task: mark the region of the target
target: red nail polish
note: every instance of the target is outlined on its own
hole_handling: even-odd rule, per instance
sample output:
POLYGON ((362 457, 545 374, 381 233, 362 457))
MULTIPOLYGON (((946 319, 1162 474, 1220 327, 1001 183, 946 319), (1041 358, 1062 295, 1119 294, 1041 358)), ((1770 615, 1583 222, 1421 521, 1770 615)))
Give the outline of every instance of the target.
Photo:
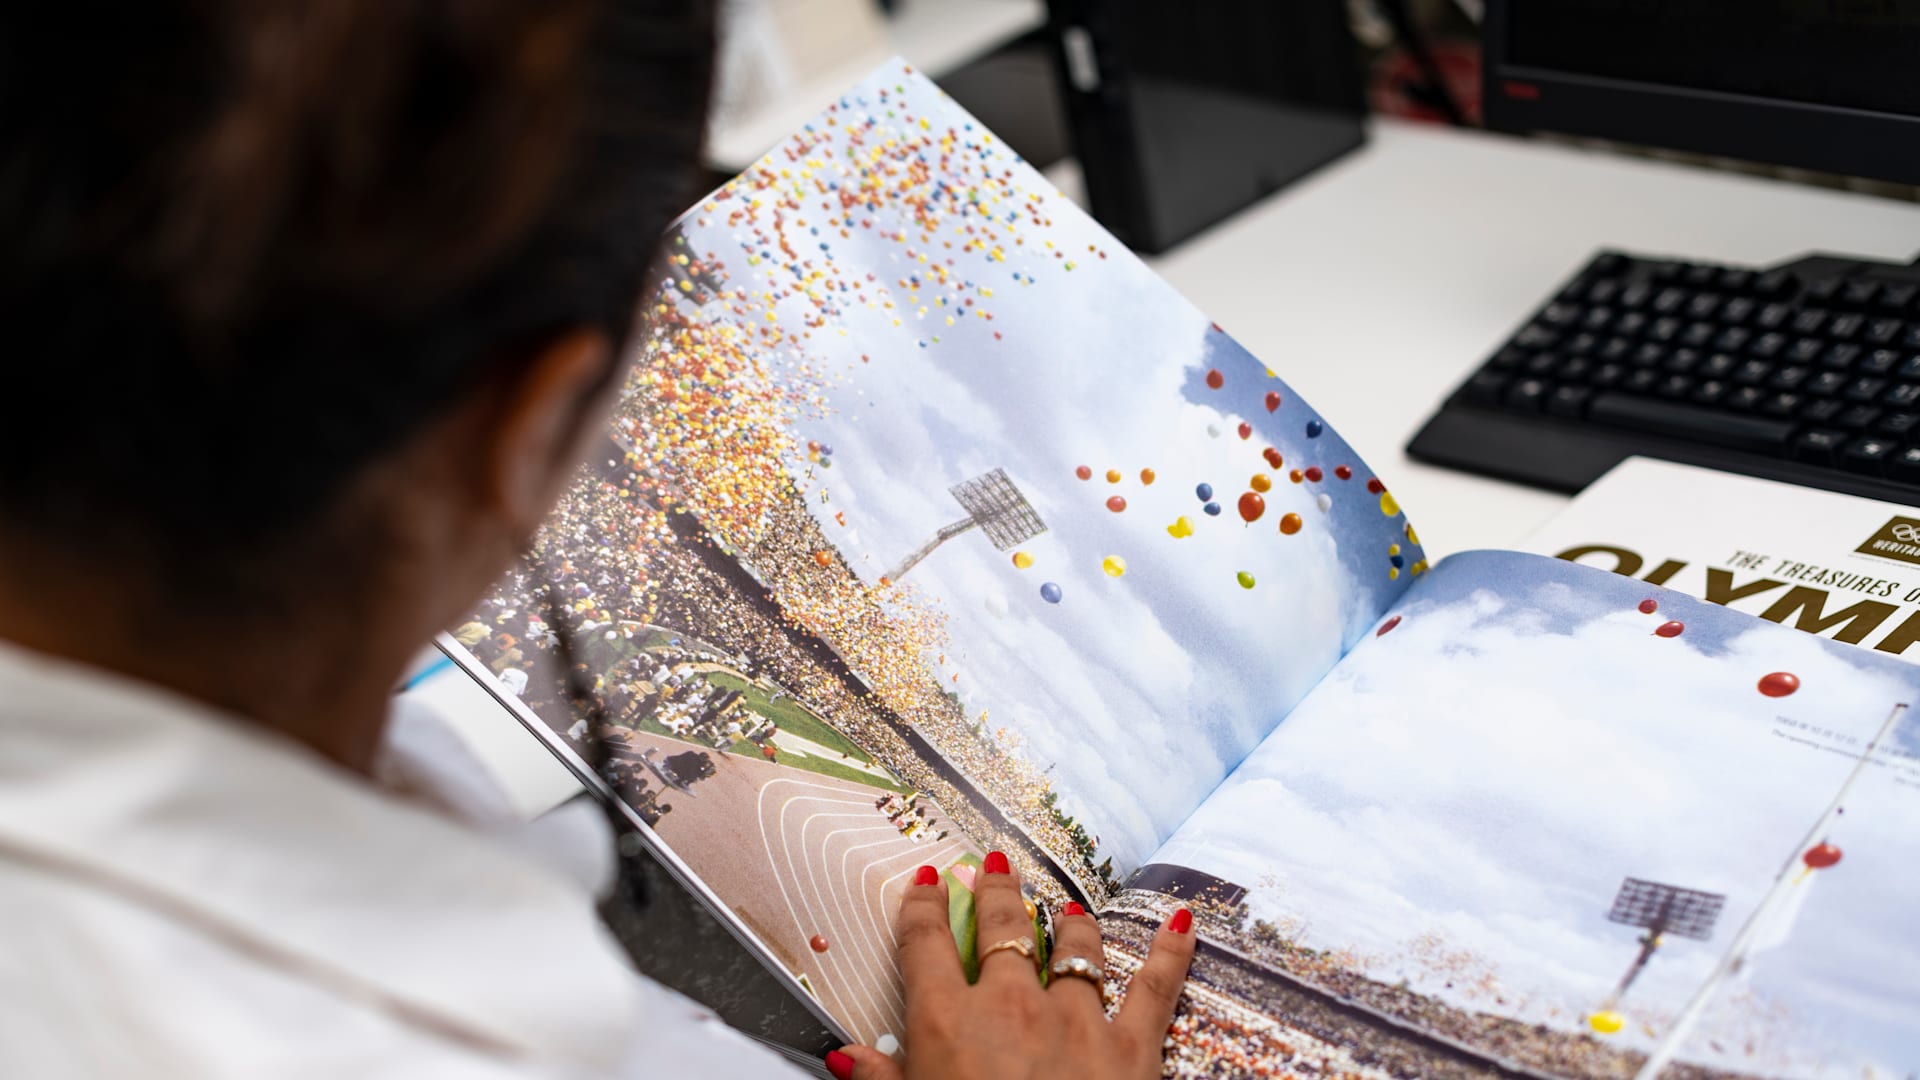
POLYGON ((852 1057, 838 1050, 828 1052, 825 1056, 824 1062, 831 1075, 837 1080, 850 1080, 855 1067, 855 1062, 852 1057))
POLYGON ((919 886, 929 886, 937 884, 939 880, 939 872, 931 865, 922 865, 917 870, 914 877, 914 885, 919 886))
POLYGON ((1192 925, 1192 915, 1189 909, 1181 908, 1174 913, 1167 923, 1167 930, 1177 934, 1186 934, 1190 932, 1192 925))
POLYGON ((1061 916, 1077 916, 1086 914, 1083 906, 1077 902, 1070 901, 1065 904, 1061 910, 1061 916))
POLYGON ((1007 856, 1001 851, 990 851, 985 857, 983 863, 984 872, 988 874, 998 874, 1002 875, 1010 873, 1010 866, 1007 856))

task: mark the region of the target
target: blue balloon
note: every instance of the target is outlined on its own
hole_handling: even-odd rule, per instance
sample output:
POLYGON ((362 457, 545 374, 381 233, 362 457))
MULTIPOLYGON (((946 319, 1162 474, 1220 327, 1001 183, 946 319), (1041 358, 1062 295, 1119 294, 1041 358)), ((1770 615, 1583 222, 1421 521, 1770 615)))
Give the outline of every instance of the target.
POLYGON ((1210 516, 1219 516, 1221 512, 1221 506, 1216 502, 1208 502, 1204 507, 1204 512, 1210 516))
POLYGON ((1405 560, 1403 555, 1391 555, 1389 561, 1394 568, 1403 568, 1405 564, 1405 560))
POLYGON ((1213 495, 1213 490, 1210 484, 1204 483, 1199 483, 1195 489, 1195 493, 1199 500, 1204 502, 1212 500, 1213 495))
POLYGON ((833 449, 828 445, 822 444, 820 447, 819 453, 824 457, 832 455, 833 449))
POLYGON ((1060 587, 1056 583, 1048 582, 1041 586, 1040 595, 1045 601, 1051 604, 1060 604, 1063 595, 1060 587))
POLYGON ((1309 420, 1305 430, 1308 438, 1317 438, 1324 432, 1324 426, 1320 420, 1309 420))

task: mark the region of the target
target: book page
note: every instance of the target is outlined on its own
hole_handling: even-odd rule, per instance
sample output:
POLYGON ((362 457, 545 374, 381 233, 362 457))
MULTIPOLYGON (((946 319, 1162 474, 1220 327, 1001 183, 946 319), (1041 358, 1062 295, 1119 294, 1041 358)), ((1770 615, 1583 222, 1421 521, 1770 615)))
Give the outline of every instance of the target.
POLYGON ((1071 898, 1096 904, 1177 826, 1426 567, 1414 533, 1390 493, 1326 419, 925 80, 896 65, 858 86, 757 166, 690 211, 668 239, 666 272, 647 309, 654 331, 635 358, 606 437, 517 570, 453 636, 578 764, 609 778, 679 862, 777 963, 863 1042, 901 1029, 890 920, 916 865, 936 865, 961 893, 985 851, 1006 850, 1045 911, 1071 898))
POLYGON ((1535 556, 1478 551, 1444 560, 1368 635, 1154 857, 1142 876, 1157 892, 1125 892, 1104 918, 1122 969, 1133 963, 1153 921, 1177 902, 1193 904, 1204 943, 1188 1014, 1178 1023, 1180 1075, 1210 1075, 1204 1064, 1319 1066, 1365 1075, 1485 1075, 1496 1066, 1556 1077, 1631 1077, 1669 1035, 1694 1076, 1905 1077, 1920 1057, 1920 716, 1897 721, 1831 814, 1829 810, 1896 707, 1920 699, 1920 670, 1606 572, 1535 556), (1704 986, 1703 1012, 1684 1035, 1681 1019, 1704 986), (1733 950, 1743 962, 1736 973, 1715 972, 1733 950))
POLYGON ((1920 512, 1913 507, 1645 458, 1631 458, 1588 487, 1564 511, 1529 538, 1523 550, 1568 559, 1715 602, 1810 633, 1920 663, 1920 512))

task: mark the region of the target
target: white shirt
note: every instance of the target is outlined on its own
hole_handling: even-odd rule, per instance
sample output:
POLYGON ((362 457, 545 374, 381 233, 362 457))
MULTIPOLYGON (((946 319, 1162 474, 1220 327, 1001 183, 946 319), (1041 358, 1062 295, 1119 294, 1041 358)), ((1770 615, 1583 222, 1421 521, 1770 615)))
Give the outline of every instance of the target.
MULTIPOLYGON (((28 1078, 268 1078, 725 1077, 788 1074, 791 1066, 685 999, 636 975, 595 916, 589 877, 606 869, 606 846, 552 845, 540 860, 473 822, 486 794, 455 784, 431 806, 423 796, 436 769, 419 759, 390 761, 381 775, 415 792, 406 798, 285 741, 158 689, 0 645, 0 1076, 28 1078)), ((430 735, 418 743, 445 752, 430 735)))

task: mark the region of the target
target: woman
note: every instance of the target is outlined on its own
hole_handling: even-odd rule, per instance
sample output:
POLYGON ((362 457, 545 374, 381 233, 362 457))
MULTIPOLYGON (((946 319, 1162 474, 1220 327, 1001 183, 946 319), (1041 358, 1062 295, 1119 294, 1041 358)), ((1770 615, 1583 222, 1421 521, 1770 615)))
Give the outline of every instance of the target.
MULTIPOLYGON (((591 891, 491 829, 481 797, 432 781, 389 727, 389 690, 422 640, 460 617, 508 566, 560 491, 607 407, 654 238, 694 192, 711 51, 707 10, 691 0, 206 0, 135 5, 33 5, 0 16, 0 300, 13 338, 0 429, 0 983, 0 1074, 25 1077, 730 1076, 779 1072, 780 1061, 626 968, 593 916, 591 891)), ((966 984, 946 924, 945 886, 930 872, 907 891, 898 926, 909 1010, 905 1064, 858 1046, 829 1056, 838 1077, 1150 1076, 1194 944, 1183 916, 1166 928, 1111 1024, 1090 979, 1062 978, 1045 990, 1016 949, 989 954, 978 985, 966 984)), ((1013 940, 1027 927, 1016 877, 995 854, 978 886, 981 941, 1013 940)), ((1061 919, 1060 955, 1099 957, 1096 923, 1071 910, 1061 919)))

